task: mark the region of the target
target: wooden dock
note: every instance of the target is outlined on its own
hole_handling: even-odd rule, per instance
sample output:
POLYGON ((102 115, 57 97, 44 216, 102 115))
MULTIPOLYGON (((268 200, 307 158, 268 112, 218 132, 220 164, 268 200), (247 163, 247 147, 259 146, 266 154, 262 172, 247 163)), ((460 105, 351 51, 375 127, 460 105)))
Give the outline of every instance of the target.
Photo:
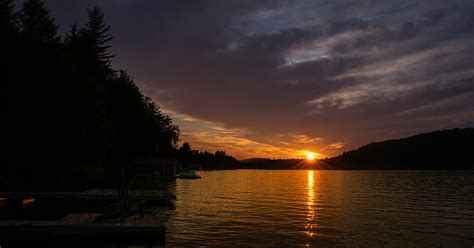
MULTIPOLYGON (((23 199, 27 198, 44 199, 62 199, 66 200, 71 199, 99 200, 118 200, 120 199, 118 190, 108 189, 92 189, 82 192, 0 192, 0 197, 2 198, 23 199)), ((168 190, 129 190, 129 196, 131 200, 146 200, 150 201, 163 200, 172 200, 176 199, 176 196, 168 190)))
POLYGON ((174 200, 176 196, 168 190, 128 190, 128 196, 133 202, 131 206, 131 213, 125 214, 119 205, 114 213, 118 214, 113 218, 122 218, 121 223, 115 222, 102 222, 109 219, 111 213, 106 210, 111 202, 121 202, 119 190, 113 189, 92 189, 82 192, 0 192, 1 204, 7 207, 8 211, 16 211, 20 209, 19 218, 15 220, 9 219, 13 216, 7 216, 6 220, 0 220, 0 245, 6 247, 126 247, 130 245, 143 245, 147 247, 154 245, 163 245, 165 240, 166 228, 161 222, 149 224, 145 223, 124 223, 124 218, 134 214, 134 208, 138 208, 141 218, 143 218, 143 205, 147 202, 154 204, 158 202, 174 200), (22 219, 23 208, 17 208, 17 204, 25 204, 25 200, 31 200, 32 204, 42 207, 34 209, 40 217, 54 209, 54 213, 60 214, 65 211, 62 219, 44 218, 49 220, 38 220, 37 216, 28 220, 22 219), (94 208, 93 212, 88 212, 89 205, 94 208), (86 213, 74 213, 78 210, 86 213), (49 210, 44 213, 44 209, 49 210))
POLYGON ((96 219, 97 215, 96 213, 70 213, 61 220, 61 223, 70 224, 83 224, 94 223, 96 219))
POLYGON ((88 223, 70 223, 82 218, 78 215, 74 218, 70 218, 62 221, 0 221, 0 239, 2 246, 9 247, 9 245, 16 247, 34 245, 34 247, 41 247, 45 246, 50 247, 121 247, 124 245, 143 245, 147 246, 158 245, 163 245, 165 241, 166 229, 164 225, 142 225, 120 224, 88 223))

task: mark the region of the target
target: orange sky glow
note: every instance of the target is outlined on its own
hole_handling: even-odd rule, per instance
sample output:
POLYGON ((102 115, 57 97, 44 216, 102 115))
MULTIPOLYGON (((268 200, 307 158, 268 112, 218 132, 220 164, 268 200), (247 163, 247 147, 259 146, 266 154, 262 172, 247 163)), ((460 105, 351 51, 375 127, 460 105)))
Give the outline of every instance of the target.
POLYGON ((217 150, 223 150, 238 159, 259 158, 286 159, 286 158, 303 159, 307 159, 310 153, 316 160, 337 155, 341 153, 344 146, 344 142, 331 143, 327 143, 322 138, 316 137, 310 137, 304 134, 278 134, 272 137, 263 137, 251 133, 245 129, 227 127, 219 123, 199 119, 188 115, 182 114, 167 108, 163 108, 164 113, 168 114, 181 129, 180 145, 185 142, 190 142, 192 149, 213 152, 217 150))

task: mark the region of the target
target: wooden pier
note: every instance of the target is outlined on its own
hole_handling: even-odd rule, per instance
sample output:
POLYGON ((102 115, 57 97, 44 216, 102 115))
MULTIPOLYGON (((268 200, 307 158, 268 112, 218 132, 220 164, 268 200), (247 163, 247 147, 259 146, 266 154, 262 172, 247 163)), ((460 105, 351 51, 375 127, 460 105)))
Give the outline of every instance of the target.
MULTIPOLYGON (((165 241, 166 229, 164 225, 143 225, 121 224, 89 223, 71 223, 71 219, 62 221, 0 221, 0 240, 5 247, 27 247, 33 245, 32 247, 122 247, 130 245, 142 245, 147 246, 160 245, 164 245, 165 241)), ((81 218, 76 215, 76 220, 81 218)))
MULTIPOLYGON (((82 192, 0 192, 0 197, 4 198, 19 199, 31 198, 40 199, 62 199, 66 200, 71 199, 99 200, 119 200, 120 198, 118 190, 108 189, 92 189, 82 192)), ((146 200, 150 201, 163 200, 172 200, 176 199, 176 196, 168 190, 129 190, 129 196, 131 200, 146 200)))
POLYGON ((142 223, 128 223, 124 220, 139 213, 142 219, 144 215, 144 204, 148 202, 155 205, 161 202, 169 202, 177 197, 168 190, 127 190, 129 200, 126 206, 120 195, 120 191, 116 189, 92 189, 82 192, 0 192, 1 205, 5 206, 4 220, 0 220, 0 245, 7 247, 126 247, 130 245, 143 245, 147 247, 164 244, 166 232, 165 226, 159 221, 152 224, 142 223), (28 207, 25 211, 25 201, 32 204, 36 217, 23 219, 23 213, 29 214, 28 207), (50 217, 49 212, 53 212, 55 217, 50 217), (81 213, 75 213, 78 209, 81 213))

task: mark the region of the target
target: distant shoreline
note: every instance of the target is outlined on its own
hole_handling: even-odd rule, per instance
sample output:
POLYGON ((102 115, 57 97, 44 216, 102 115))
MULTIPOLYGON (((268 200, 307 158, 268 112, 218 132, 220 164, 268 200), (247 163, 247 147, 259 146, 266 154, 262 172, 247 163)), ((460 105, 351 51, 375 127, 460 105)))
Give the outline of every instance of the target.
POLYGON ((474 156, 471 155, 471 144, 474 139, 474 128, 464 128, 460 129, 456 129, 436 131, 416 135, 405 138, 371 143, 354 150, 345 152, 338 156, 326 159, 322 159, 317 161, 310 161, 302 159, 274 159, 256 158, 239 161, 236 165, 208 167, 210 166, 203 166, 204 170, 252 169, 264 169, 299 170, 304 169, 327 170, 459 170, 465 170, 469 171, 474 170, 474 156))

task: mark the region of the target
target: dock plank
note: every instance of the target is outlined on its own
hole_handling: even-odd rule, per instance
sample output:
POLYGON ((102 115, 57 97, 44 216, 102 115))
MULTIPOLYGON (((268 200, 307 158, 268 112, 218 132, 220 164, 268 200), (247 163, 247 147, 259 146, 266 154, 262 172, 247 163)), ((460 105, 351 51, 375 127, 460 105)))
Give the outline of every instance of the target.
MULTIPOLYGON (((0 221, 0 241, 6 244, 24 244, 30 242, 45 242, 49 245, 55 241, 66 242, 67 246, 82 247, 100 243, 101 244, 115 243, 120 244, 123 242, 131 244, 163 244, 165 240, 166 228, 163 224, 156 225, 148 225, 106 224, 102 223, 86 224, 66 224, 61 221, 0 221)), ((67 247, 60 243, 59 247, 67 247)))
POLYGON ((96 213, 70 213, 61 220, 62 223, 67 224, 79 224, 92 223, 94 222, 97 215, 96 213))

